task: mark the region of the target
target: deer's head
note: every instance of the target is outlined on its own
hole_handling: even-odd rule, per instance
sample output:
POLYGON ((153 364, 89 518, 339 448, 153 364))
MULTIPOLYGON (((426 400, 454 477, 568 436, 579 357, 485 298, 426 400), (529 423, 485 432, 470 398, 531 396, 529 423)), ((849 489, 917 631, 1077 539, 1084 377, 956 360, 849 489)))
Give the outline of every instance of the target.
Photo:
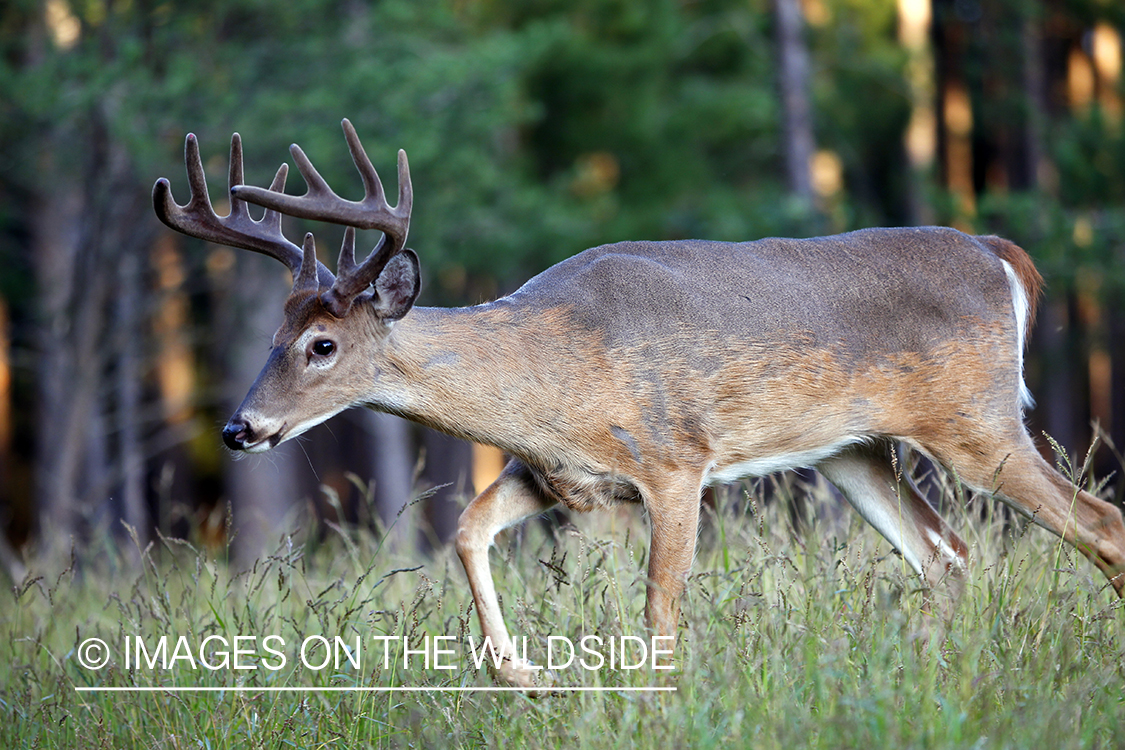
POLYGON ((291 146, 292 155, 309 189, 304 196, 285 195, 284 188, 288 165, 282 165, 269 189, 243 185, 242 145, 237 133, 232 137, 229 180, 232 207, 228 217, 218 218, 209 199, 197 141, 189 134, 184 153, 192 196, 184 207, 174 203, 167 179, 160 178, 154 188, 154 204, 161 221, 185 234, 269 255, 285 263, 293 274, 294 286, 285 304, 285 319, 275 335, 269 358, 249 392, 223 430, 223 440, 231 449, 252 452, 265 451, 325 420, 362 399, 368 385, 379 376, 377 360, 371 352, 384 344, 394 323, 411 310, 420 288, 417 254, 405 247, 413 199, 405 151, 398 152, 399 197, 396 207, 389 207, 379 178, 349 121, 342 121, 350 152, 366 187, 363 201, 347 201, 334 193, 298 146, 291 146), (289 241, 280 230, 282 214, 347 225, 335 275, 317 260, 313 234, 307 234, 301 247, 289 241), (385 234, 363 263, 355 263, 355 228, 377 228, 385 234), (266 207, 265 216, 256 222, 248 215, 247 201, 266 207))

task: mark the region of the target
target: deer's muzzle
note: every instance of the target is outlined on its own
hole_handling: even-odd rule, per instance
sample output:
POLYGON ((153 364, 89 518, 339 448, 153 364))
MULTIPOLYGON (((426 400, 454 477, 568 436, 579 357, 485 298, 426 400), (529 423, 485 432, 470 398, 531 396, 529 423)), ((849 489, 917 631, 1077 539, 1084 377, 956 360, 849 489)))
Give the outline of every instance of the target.
POLYGON ((250 427, 249 423, 244 420, 232 418, 223 429, 222 434, 223 440, 227 447, 232 450, 241 451, 245 450, 248 444, 257 442, 250 427))

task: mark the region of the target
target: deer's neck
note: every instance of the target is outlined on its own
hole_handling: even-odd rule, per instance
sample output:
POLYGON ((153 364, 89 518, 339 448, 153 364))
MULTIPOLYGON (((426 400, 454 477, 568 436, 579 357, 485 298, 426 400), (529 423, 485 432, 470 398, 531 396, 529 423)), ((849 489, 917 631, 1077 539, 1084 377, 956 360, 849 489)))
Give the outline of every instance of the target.
POLYGON ((387 343, 386 358, 377 374, 373 405, 450 434, 492 445, 519 455, 534 449, 526 443, 531 434, 541 434, 546 413, 558 406, 550 402, 571 375, 565 348, 552 341, 567 329, 564 310, 527 310, 503 301, 468 309, 417 308, 395 324, 387 343))

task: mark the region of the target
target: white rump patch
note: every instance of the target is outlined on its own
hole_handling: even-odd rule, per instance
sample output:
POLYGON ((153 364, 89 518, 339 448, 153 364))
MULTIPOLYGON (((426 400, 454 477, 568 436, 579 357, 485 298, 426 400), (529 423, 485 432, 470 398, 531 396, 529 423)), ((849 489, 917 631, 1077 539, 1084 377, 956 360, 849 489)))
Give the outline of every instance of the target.
POLYGON ((1034 406, 1034 399, 1026 386, 1023 375, 1024 371, 1023 363, 1030 309, 1030 301, 1024 288, 1010 263, 1004 260, 1000 260, 1008 278, 1017 325, 1017 352, 1018 371, 1017 376, 1019 383, 1021 407, 1030 408, 1034 406))

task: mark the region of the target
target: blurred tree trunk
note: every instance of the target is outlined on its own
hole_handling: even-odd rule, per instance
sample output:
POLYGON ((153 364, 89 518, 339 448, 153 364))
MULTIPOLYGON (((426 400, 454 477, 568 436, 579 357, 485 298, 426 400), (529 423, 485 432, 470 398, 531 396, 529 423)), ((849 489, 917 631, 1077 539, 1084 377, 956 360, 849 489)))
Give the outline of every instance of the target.
POLYGON ((0 565, 7 574, 13 585, 22 583, 28 572, 20 555, 12 546, 8 536, 12 519, 14 498, 11 493, 12 427, 12 391, 8 308, 5 300, 0 297, 0 565))
MULTIPOLYGON (((1084 404, 1088 401, 1080 396, 1085 390, 1075 376, 1075 362, 1082 359, 1075 331, 1075 303, 1072 294, 1065 293, 1060 296, 1045 300, 1041 309, 1037 330, 1043 366, 1043 384, 1038 395, 1039 403, 1038 410, 1043 430, 1062 446, 1074 458, 1081 463, 1087 432, 1084 404)), ((1040 442, 1042 450, 1049 452, 1050 448, 1040 442)))
POLYGON ((470 443, 424 427, 422 441, 425 453, 425 462, 422 474, 424 488, 440 487, 427 501, 425 507, 425 517, 429 528, 420 529, 420 542, 425 548, 439 548, 453 537, 461 510, 465 501, 471 498, 472 466, 472 448, 470 443))
POLYGON ((799 0, 774 0, 777 45, 779 90, 782 108, 782 127, 781 138, 787 178, 790 191, 811 206, 813 197, 810 167, 815 148, 809 90, 809 57, 804 35, 803 16, 799 0))
POLYGON ((143 304, 145 259, 155 236, 155 224, 151 215, 151 202, 143 191, 127 147, 106 136, 108 176, 110 182, 90 186, 96 193, 100 213, 106 217, 95 238, 102 248, 99 256, 107 260, 107 267, 101 270, 110 289, 106 303, 105 334, 101 335, 103 383, 101 396, 104 432, 114 434, 114 440, 106 440, 106 479, 90 486, 85 502, 104 508, 112 534, 127 537, 123 523, 135 532, 138 549, 128 545, 135 562, 152 535, 153 523, 145 502, 145 440, 142 407, 148 337, 144 328, 143 304))
POLYGON ((363 424, 368 436, 367 444, 370 457, 369 470, 375 484, 374 495, 375 508, 384 529, 388 529, 392 540, 402 540, 408 524, 398 518, 413 495, 413 479, 414 453, 411 438, 412 430, 409 423, 396 416, 365 409, 361 411, 363 424))
POLYGON ((6 300, 0 296, 0 563, 13 583, 21 582, 26 572, 18 554, 11 546, 9 538, 13 513, 12 470, 12 438, 13 428, 12 377, 11 366, 8 305, 6 300))
MULTIPOLYGON (((967 25, 961 18, 955 0, 933 0, 932 35, 935 65, 935 121, 937 138, 936 149, 939 185, 956 199, 953 215, 940 217, 942 222, 959 224, 962 228, 969 229, 961 219, 963 214, 972 214, 975 210, 974 170, 972 138, 974 126, 971 87, 966 70, 969 41, 967 25)), ((980 9, 974 5, 974 12, 980 9)))
POLYGON ((148 535, 149 520, 143 504, 143 451, 139 430, 139 418, 142 341, 138 308, 140 255, 151 240, 152 225, 148 203, 138 185, 126 147, 112 140, 96 107, 77 136, 85 143, 81 182, 63 178, 74 165, 57 164, 53 153, 45 156, 44 173, 59 178, 45 181, 33 228, 34 262, 39 304, 39 426, 36 463, 40 530, 47 553, 69 545, 69 538, 83 535, 95 520, 113 533, 121 534, 121 519, 135 528, 143 541, 148 535), (111 501, 115 488, 122 488, 121 502, 111 501), (112 385, 106 375, 114 369, 118 376, 112 385))
POLYGON ((143 356, 141 345, 143 339, 141 310, 144 291, 139 253, 129 252, 122 258, 118 269, 115 326, 119 340, 115 348, 118 354, 115 371, 116 427, 121 474, 116 493, 117 499, 116 512, 121 521, 134 529, 139 544, 142 550, 152 533, 145 497, 145 458, 142 442, 141 423, 143 356))
MULTIPOLYGON (((100 239, 106 224, 106 199, 98 200, 99 193, 112 195, 113 175, 109 174, 107 137, 96 114, 89 120, 89 129, 79 135, 87 143, 81 188, 46 190, 35 218, 35 269, 40 302, 41 346, 39 438, 36 470, 40 497, 40 531, 50 554, 82 531, 82 522, 93 519, 93 508, 82 505, 83 487, 102 485, 99 466, 104 459, 104 431, 97 422, 106 344, 106 317, 113 267, 100 239)), ((60 166, 50 162, 46 167, 46 174, 57 174, 60 166)))
POLYGON ((1040 27, 1041 21, 1039 16, 1042 12, 1036 0, 1027 0, 1026 15, 1024 19, 1021 37, 1022 67, 1022 85, 1026 114, 1021 132, 1020 153, 1023 162, 1014 170, 1012 185, 1014 189, 1036 190, 1040 188, 1040 175, 1045 172, 1046 151, 1043 138, 1048 105, 1046 74, 1044 59, 1043 37, 1040 27))
POLYGON ((90 409, 91 391, 94 385, 89 361, 82 360, 89 350, 76 348, 74 271, 80 244, 81 197, 76 187, 60 188, 42 195, 34 215, 32 230, 33 258, 38 294, 39 309, 38 396, 36 467, 35 473, 38 499, 39 535, 45 554, 51 555, 67 546, 78 528, 78 510, 74 504, 75 476, 80 436, 75 428, 84 423, 90 409), (90 377, 77 378, 77 372, 90 372, 90 377))
MULTIPOLYGON (((1119 292, 1110 299, 1107 308, 1111 365, 1111 385, 1110 389, 1111 413, 1110 436, 1118 453, 1125 454, 1125 293, 1119 292)), ((1117 497, 1119 502, 1125 498, 1125 466, 1116 466, 1112 470, 1117 472, 1117 497)))
POLYGON ((934 160, 937 135, 934 110, 934 96, 935 86, 932 41, 932 14, 928 0, 898 0, 899 41, 907 56, 905 78, 908 86, 911 106, 911 118, 907 126, 903 144, 907 155, 906 204, 908 222, 915 225, 934 224, 932 207, 927 202, 926 190, 934 160))
MULTIPOLYGON (((265 363, 272 337, 281 320, 283 305, 288 289, 284 272, 279 264, 244 252, 237 252, 235 264, 236 272, 229 277, 225 320, 215 326, 215 330, 225 332, 220 343, 226 350, 228 371, 223 381, 226 386, 226 417, 235 411, 265 363)), ((233 557, 236 567, 244 569, 252 566, 261 555, 270 551, 298 501, 299 473, 295 468, 307 460, 295 440, 278 446, 265 456, 240 456, 225 461, 226 489, 232 512, 233 557)), ((218 451, 221 439, 217 426, 214 437, 218 451)))

